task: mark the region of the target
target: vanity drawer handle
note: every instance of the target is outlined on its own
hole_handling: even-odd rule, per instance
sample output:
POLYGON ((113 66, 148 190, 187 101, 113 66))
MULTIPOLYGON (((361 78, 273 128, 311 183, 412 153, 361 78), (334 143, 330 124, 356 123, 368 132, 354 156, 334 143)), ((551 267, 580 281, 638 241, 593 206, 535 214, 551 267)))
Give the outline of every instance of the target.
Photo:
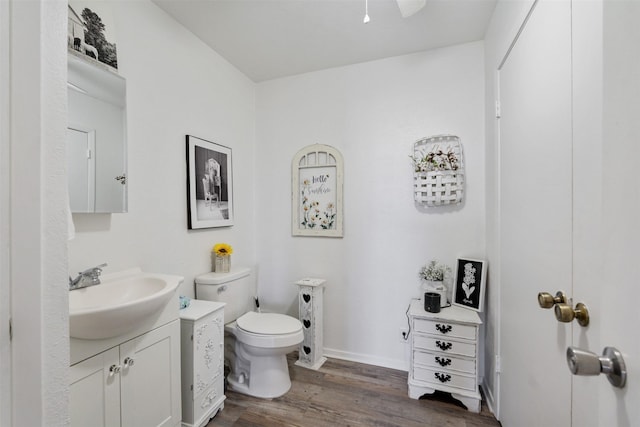
POLYGON ((447 374, 435 373, 434 375, 440 382, 445 383, 451 380, 451 376, 447 374))
POLYGON ((441 358, 437 356, 436 355, 435 360, 439 365, 443 367, 447 366, 451 364, 452 360, 448 358, 441 358))
POLYGON ((447 333, 452 331, 452 325, 446 325, 436 324, 436 329, 443 334, 447 334, 447 333))
POLYGON ((441 350, 446 351, 452 348, 452 344, 453 343, 449 342, 436 341, 436 346, 441 349, 441 350))

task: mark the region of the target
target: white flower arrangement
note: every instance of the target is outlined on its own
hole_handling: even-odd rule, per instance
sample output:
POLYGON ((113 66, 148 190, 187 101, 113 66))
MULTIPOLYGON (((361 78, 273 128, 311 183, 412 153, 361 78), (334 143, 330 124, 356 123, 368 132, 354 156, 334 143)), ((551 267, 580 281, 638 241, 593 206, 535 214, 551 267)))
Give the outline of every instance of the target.
POLYGON ((444 171, 448 170, 455 171, 459 169, 460 165, 458 158, 451 147, 445 152, 437 144, 429 151, 425 153, 416 152, 413 156, 410 156, 413 162, 415 172, 421 172, 444 171))
POLYGON ((419 276, 423 279, 429 281, 443 281, 446 274, 451 272, 451 268, 443 264, 438 263, 437 260, 432 260, 420 269, 419 276))

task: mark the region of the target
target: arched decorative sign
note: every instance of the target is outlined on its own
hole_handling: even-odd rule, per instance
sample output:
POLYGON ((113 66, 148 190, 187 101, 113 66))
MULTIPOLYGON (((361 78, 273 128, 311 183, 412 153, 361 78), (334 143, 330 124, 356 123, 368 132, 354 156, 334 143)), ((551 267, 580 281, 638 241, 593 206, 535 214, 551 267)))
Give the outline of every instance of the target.
POLYGON ((343 237, 343 211, 342 207, 343 187, 343 161, 341 153, 336 149, 327 145, 316 144, 305 147, 297 152, 292 161, 292 236, 343 237))

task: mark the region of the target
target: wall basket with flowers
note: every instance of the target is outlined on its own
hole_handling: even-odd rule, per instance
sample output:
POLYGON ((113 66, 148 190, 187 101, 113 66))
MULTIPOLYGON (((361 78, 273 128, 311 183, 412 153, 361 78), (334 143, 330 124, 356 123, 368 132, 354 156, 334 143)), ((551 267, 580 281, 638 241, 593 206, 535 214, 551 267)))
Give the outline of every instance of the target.
POLYGON ((228 273, 230 270, 230 261, 233 250, 231 246, 225 243, 218 243, 212 248, 213 266, 213 271, 219 273, 228 273))
POLYGON ((461 203, 463 199, 464 181, 464 167, 462 146, 459 137, 452 135, 439 135, 418 140, 414 144, 414 153, 411 157, 414 168, 414 202, 431 207, 461 203))

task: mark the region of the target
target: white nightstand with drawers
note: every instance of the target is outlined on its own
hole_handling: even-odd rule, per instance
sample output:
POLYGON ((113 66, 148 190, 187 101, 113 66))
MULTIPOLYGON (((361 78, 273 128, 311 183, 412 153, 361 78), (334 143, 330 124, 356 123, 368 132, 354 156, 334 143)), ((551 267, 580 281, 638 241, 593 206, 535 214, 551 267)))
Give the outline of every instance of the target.
POLYGON ((410 342, 411 352, 408 381, 409 397, 416 399, 425 394, 431 394, 438 390, 451 393, 452 397, 461 401, 472 412, 479 412, 481 400, 478 385, 478 337, 481 321, 477 312, 455 306, 444 308, 438 313, 430 313, 425 311, 420 300, 413 300, 410 306, 409 313, 411 332, 410 342))

